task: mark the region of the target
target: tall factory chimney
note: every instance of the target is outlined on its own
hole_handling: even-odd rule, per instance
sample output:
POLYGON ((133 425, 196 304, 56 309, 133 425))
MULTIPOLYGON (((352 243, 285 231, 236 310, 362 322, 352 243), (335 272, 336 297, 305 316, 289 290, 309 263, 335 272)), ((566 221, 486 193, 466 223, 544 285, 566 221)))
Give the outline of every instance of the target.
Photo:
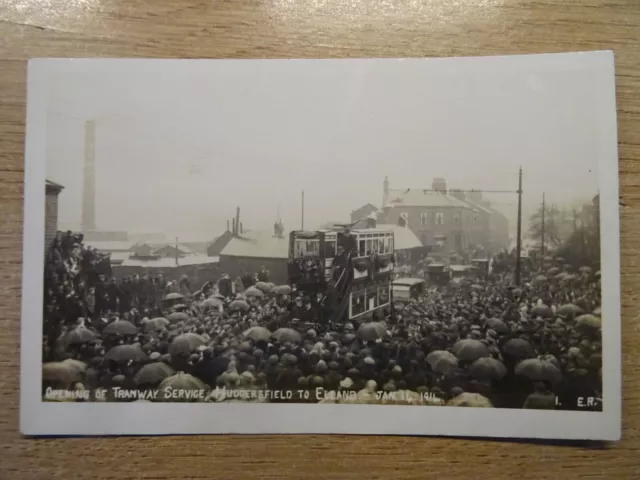
POLYGON ((235 236, 238 236, 240 232, 240 207, 238 207, 236 208, 235 227, 235 236))
POLYGON ((383 184, 383 198, 381 208, 384 209, 388 202, 389 188, 389 181, 387 176, 386 175, 383 184))
POLYGON ((96 194, 95 189, 95 121, 90 120, 85 122, 85 137, 84 172, 83 195, 82 218, 82 230, 85 234, 96 230, 95 207, 95 198, 96 194))

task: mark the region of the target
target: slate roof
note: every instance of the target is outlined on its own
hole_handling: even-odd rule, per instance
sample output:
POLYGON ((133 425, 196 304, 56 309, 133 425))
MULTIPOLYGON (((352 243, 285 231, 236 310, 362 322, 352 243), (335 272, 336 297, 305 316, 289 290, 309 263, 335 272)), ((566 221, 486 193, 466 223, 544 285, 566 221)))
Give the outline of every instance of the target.
POLYGON ((221 256, 280 259, 288 259, 289 241, 289 236, 287 231, 282 237, 275 237, 272 230, 266 231, 255 231, 245 232, 237 237, 232 238, 220 253, 221 256))
POLYGON ((463 208, 470 208, 468 204, 450 195, 445 194, 428 190, 412 189, 389 189, 388 196, 388 202, 387 206, 435 207, 440 208, 454 207, 463 208))

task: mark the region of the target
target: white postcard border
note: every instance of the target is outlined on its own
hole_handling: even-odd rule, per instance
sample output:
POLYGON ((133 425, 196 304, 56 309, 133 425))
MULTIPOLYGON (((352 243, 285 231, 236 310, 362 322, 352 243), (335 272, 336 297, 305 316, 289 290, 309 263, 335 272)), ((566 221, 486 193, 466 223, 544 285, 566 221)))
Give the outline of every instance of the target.
MULTIPOLYGON (((38 59, 29 61, 28 80, 27 128, 25 154, 25 189, 21 340, 20 431, 27 435, 144 435, 233 433, 238 434, 376 434, 618 440, 621 435, 621 383, 620 272, 617 128, 615 104, 614 57, 612 51, 456 59, 404 59, 400 61, 426 61, 439 66, 463 67, 474 72, 493 72, 504 68, 540 70, 559 69, 582 69, 599 76, 601 83, 598 118, 598 170, 600 189, 603 319, 603 412, 585 412, 441 407, 305 404, 194 403, 184 404, 148 403, 49 403, 41 401, 42 317, 45 197, 47 74, 63 62, 77 66, 88 66, 97 60, 78 59, 74 60, 38 59)), ((355 60, 366 62, 393 62, 398 60, 355 60)), ((185 60, 172 60, 179 69, 185 60)), ((110 59, 98 62, 120 62, 124 60, 110 59)), ((323 60, 327 62, 355 61, 351 60, 323 60)), ((139 60, 153 63, 163 60, 139 60)))

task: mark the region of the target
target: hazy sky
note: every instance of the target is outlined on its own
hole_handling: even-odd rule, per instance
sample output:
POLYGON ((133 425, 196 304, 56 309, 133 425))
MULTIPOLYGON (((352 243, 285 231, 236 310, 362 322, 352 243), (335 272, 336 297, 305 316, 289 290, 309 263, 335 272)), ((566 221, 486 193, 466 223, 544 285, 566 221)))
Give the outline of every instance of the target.
MULTIPOLYGON (((597 193, 596 125, 598 77, 585 71, 524 68, 522 63, 487 69, 481 62, 385 61, 228 61, 224 62, 70 61, 60 62, 50 76, 47 177, 66 186, 60 198, 60 223, 80 225, 84 147, 84 120, 96 119, 97 223, 99 228, 144 231, 220 231, 239 205, 245 229, 271 228, 279 208, 286 229, 300 228, 300 192, 305 189, 305 226, 312 227, 329 220, 346 220, 351 210, 365 203, 381 203, 383 177, 388 174, 392 188, 430 188, 433 177, 445 177, 450 188, 517 189, 517 167, 524 166, 525 205, 536 203, 544 190, 550 202, 565 202, 597 193)), ((515 195, 493 195, 494 200, 515 206, 515 195)))

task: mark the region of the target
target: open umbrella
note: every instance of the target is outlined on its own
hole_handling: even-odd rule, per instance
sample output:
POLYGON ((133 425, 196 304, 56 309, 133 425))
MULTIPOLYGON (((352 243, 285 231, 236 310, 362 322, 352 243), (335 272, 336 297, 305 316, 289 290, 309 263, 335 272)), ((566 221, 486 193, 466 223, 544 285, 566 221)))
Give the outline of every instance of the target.
POLYGON ((42 380, 46 382, 53 382, 69 386, 74 383, 82 380, 82 372, 70 364, 62 362, 50 362, 42 364, 42 380))
POLYGON ((138 331, 137 327, 129 321, 125 320, 121 320, 117 319, 106 326, 102 333, 112 335, 135 335, 138 331))
POLYGON ((490 318, 487 322, 488 327, 494 330, 498 333, 506 333, 510 331, 510 329, 504 322, 504 321, 498 318, 490 318))
POLYGON ((560 269, 556 267, 551 267, 547 272, 548 275, 550 276, 554 276, 560 273, 560 269))
POLYGON ((193 352, 198 346, 205 344, 205 340, 200 335, 189 332, 175 337, 169 346, 169 354, 173 356, 182 354, 187 355, 193 352))
POLYGON ((579 272, 584 274, 588 274, 592 272, 592 268, 588 266, 583 266, 578 269, 579 272))
POLYGON ((302 338, 300 333, 290 328, 280 328, 275 331, 272 335, 275 339, 282 343, 290 342, 291 343, 302 343, 302 338))
POLYGON ((257 282, 255 286, 258 290, 262 291, 264 294, 268 294, 272 292, 273 288, 269 283, 265 282, 257 282))
POLYGON ((133 379, 136 385, 156 385, 161 382, 166 378, 175 374, 175 371, 169 366, 162 362, 157 362, 144 365, 136 374, 133 379))
POLYGON ((489 357, 490 353, 488 348, 485 344, 478 340, 472 339, 464 339, 455 343, 452 348, 453 352, 460 361, 471 362, 483 357, 489 357))
POLYGON ((470 288, 476 291, 483 291, 484 289, 485 288, 481 285, 477 284, 472 284, 470 288))
POLYGON ((546 276, 542 275, 537 275, 534 279, 535 282, 540 283, 546 282, 548 280, 546 276))
POLYGON ((201 307, 204 309, 218 309, 223 305, 223 301, 217 298, 213 297, 207 299, 202 302, 201 307))
POLYGON ((208 391, 209 387, 196 377, 186 373, 180 372, 166 378, 159 384, 158 389, 160 393, 157 398, 160 401, 175 401, 179 402, 192 401, 202 401, 207 396, 203 393, 208 391))
POLYGON ((564 272, 560 272, 554 276, 555 280, 562 281, 568 274, 564 272))
POLYGON ((273 289, 273 293, 277 294, 278 295, 287 295, 291 293, 291 287, 288 285, 279 285, 281 286, 277 286, 273 289))
POLYGON ((577 324, 581 326, 592 328, 596 329, 601 328, 601 318, 597 316, 590 314, 580 315, 576 320, 577 324))
POLYGON ((361 325, 358 329, 356 333, 357 337, 363 340, 368 341, 374 341, 380 338, 384 338, 388 336, 387 328, 384 323, 378 322, 370 322, 361 325))
POLYGON ((187 313, 181 312, 174 312, 169 314, 166 318, 172 323, 176 323, 184 321, 189 319, 189 315, 187 313))
POLYGON ((564 282, 569 282, 573 281, 577 279, 576 275, 572 274, 567 274, 560 280, 564 282))
POLYGON ((453 398, 446 403, 446 406, 459 407, 489 408, 493 408, 493 406, 489 399, 479 394, 473 393, 464 392, 459 395, 453 398))
POLYGON ((483 357, 475 361, 470 367, 469 373, 475 378, 483 380, 500 380, 507 374, 507 370, 503 363, 496 359, 491 357, 483 357))
POLYGON ((445 350, 437 350, 432 352, 427 355, 426 360, 429 364, 434 372, 445 374, 449 373, 453 369, 458 366, 458 359, 452 353, 445 350))
POLYGON ((168 301, 171 300, 183 300, 184 298, 185 297, 181 294, 176 292, 174 292, 167 294, 163 299, 168 301))
POLYGON ((571 314, 578 315, 582 313, 583 313, 583 309, 578 306, 574 304, 567 304, 560 306, 556 311, 557 314, 562 315, 567 315, 571 314))
POLYGON ((524 358, 528 358, 532 357, 535 353, 533 348, 530 343, 523 339, 517 338, 512 338, 506 342, 502 348, 503 353, 520 359, 524 358))
POLYGON ((149 332, 161 330, 167 327, 171 322, 165 318, 161 317, 157 317, 150 320, 143 322, 143 332, 149 332))
POLYGON ((547 381, 553 383, 560 383, 562 380, 562 375, 560 369, 552 362, 538 358, 533 358, 524 360, 516 365, 515 374, 519 376, 524 376, 533 381, 547 381))
POLYGON ((255 341, 268 341, 272 334, 266 327, 255 326, 248 329, 243 334, 245 338, 249 338, 255 341))
POLYGON ((550 307, 544 304, 541 304, 534 307, 531 312, 534 316, 539 316, 545 318, 552 317, 553 313, 550 307))
POLYGON ((246 297, 255 297, 260 298, 264 296, 264 293, 259 289, 255 287, 249 287, 244 293, 246 297))
POLYGON ((66 365, 68 365, 76 370, 81 373, 85 372, 87 368, 87 364, 84 362, 78 360, 72 359, 65 359, 65 360, 61 362, 66 365))
POLYGON ((96 339, 97 335, 95 332, 87 328, 83 325, 79 325, 67 333, 65 340, 69 345, 73 345, 84 344, 92 341, 96 339))
POLYGON ((129 361, 138 362, 144 362, 149 359, 138 343, 133 345, 118 345, 109 350, 105 356, 105 360, 109 360, 117 362, 125 362, 129 361))
POLYGON ((592 314, 597 316, 601 316, 601 307, 596 307, 598 308, 595 308, 593 312, 592 313, 592 314))
POLYGON ((233 311, 238 310, 242 310, 244 311, 249 309, 249 307, 248 303, 243 300, 235 300, 229 304, 229 309, 233 311))

